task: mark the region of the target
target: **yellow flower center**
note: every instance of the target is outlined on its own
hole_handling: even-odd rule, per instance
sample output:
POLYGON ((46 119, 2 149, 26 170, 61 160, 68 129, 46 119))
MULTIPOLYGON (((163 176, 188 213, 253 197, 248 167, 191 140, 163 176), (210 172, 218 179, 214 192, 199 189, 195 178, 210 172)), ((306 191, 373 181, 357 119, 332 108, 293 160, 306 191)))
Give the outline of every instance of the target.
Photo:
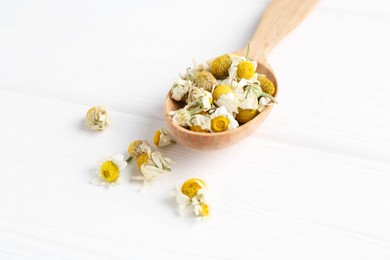
POLYGON ((114 182, 118 179, 119 175, 119 169, 116 164, 115 164, 111 161, 106 161, 101 165, 100 169, 100 173, 102 177, 105 181, 109 183, 114 182))
POLYGON ((200 204, 201 208, 200 215, 203 217, 207 217, 210 213, 210 209, 208 205, 204 203, 200 204))
POLYGON ((237 114, 235 119, 239 122, 241 123, 245 123, 251 120, 259 114, 257 113, 259 113, 257 109, 246 109, 238 108, 238 114, 237 114))
POLYGON ((185 181, 181 188, 181 191, 182 193, 190 198, 192 198, 196 195, 199 190, 200 189, 206 187, 206 185, 204 181, 200 179, 196 178, 193 178, 186 181, 185 181))
POLYGON ((192 126, 189 128, 193 131, 198 132, 208 132, 208 131, 201 128, 201 126, 195 125, 193 126, 192 126))
POLYGON ((251 79, 254 75, 255 72, 254 67, 252 63, 248 61, 244 61, 240 62, 237 68, 237 74, 238 78, 240 78, 251 79))
POLYGON ((157 130, 154 135, 154 137, 153 141, 156 146, 157 146, 159 145, 161 133, 160 130, 157 130))
POLYGON ((273 84, 270 80, 265 77, 261 76, 259 76, 258 79, 260 83, 260 88, 261 86, 262 91, 272 96, 273 96, 275 92, 275 88, 273 84))
POLYGON ((209 72, 207 71, 203 71, 199 73, 195 81, 196 86, 205 90, 210 91, 212 90, 213 86, 217 84, 217 82, 213 75, 209 72))
POLYGON ((222 95, 231 93, 232 91, 231 87, 226 85, 221 85, 217 86, 214 90, 212 94, 212 97, 214 101, 217 101, 222 95))
POLYGON ((137 162, 136 163, 138 168, 141 169, 141 166, 146 163, 148 162, 149 158, 148 154, 144 153, 143 153, 137 158, 137 162))
POLYGON ((211 121, 211 129, 215 132, 220 132, 224 131, 228 129, 229 121, 227 117, 221 116, 220 116, 213 118, 211 121))
POLYGON ((210 65, 210 69, 212 74, 218 79, 223 79, 227 78, 229 74, 228 71, 231 65, 232 61, 229 54, 225 54, 216 58, 210 65))
POLYGON ((128 146, 128 152, 131 157, 137 157, 137 150, 141 147, 139 146, 143 143, 142 142, 141 140, 137 140, 133 142, 128 146))

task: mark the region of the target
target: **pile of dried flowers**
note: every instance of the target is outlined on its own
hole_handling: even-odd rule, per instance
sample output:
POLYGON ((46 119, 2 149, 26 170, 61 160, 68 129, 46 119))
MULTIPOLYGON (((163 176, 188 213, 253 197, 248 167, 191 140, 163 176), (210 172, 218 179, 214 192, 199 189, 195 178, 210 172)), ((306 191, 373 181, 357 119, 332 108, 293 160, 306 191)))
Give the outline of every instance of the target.
POLYGON ((171 98, 183 104, 182 108, 169 114, 174 122, 181 126, 197 132, 220 132, 233 129, 251 120, 264 110, 266 106, 276 103, 274 96, 275 90, 273 83, 264 75, 256 73, 256 69, 257 63, 248 59, 249 53, 249 44, 246 57, 238 56, 234 54, 226 54, 218 57, 209 63, 205 62, 201 63, 194 62, 193 67, 189 68, 184 74, 180 74, 180 78, 175 80, 170 90, 171 98))

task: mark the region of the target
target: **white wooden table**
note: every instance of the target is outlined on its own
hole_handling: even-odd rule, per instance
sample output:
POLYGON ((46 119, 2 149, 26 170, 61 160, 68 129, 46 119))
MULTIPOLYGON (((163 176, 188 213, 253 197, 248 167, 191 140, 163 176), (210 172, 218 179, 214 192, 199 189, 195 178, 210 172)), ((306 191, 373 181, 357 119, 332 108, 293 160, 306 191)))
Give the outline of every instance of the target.
POLYGON ((390 122, 389 51, 390 5, 386 0, 360 1, 323 1, 305 21, 274 49, 269 59, 279 80, 279 103, 260 129, 238 145, 221 151, 204 153, 190 151, 177 144, 163 151, 176 162, 171 173, 160 178, 144 192, 140 192, 141 183, 130 180, 130 167, 124 172, 121 185, 107 190, 90 184, 90 173, 97 169, 96 161, 103 156, 119 153, 126 154, 128 144, 135 139, 151 139, 155 130, 165 126, 162 115, 163 100, 177 74, 189 66, 193 57, 203 60, 240 48, 249 40, 268 1, 254 0, 219 0, 75 1, 6 1, 0 1, 0 105, 1 111, 0 160, 0 259, 300 259, 360 259, 381 260, 390 259, 390 122), (214 216, 210 222, 199 222, 187 216, 177 216, 174 198, 169 195, 174 186, 191 177, 205 178, 211 190, 214 216), (84 116, 89 107, 100 104, 108 105, 113 124, 107 131, 96 133, 84 128, 84 116))

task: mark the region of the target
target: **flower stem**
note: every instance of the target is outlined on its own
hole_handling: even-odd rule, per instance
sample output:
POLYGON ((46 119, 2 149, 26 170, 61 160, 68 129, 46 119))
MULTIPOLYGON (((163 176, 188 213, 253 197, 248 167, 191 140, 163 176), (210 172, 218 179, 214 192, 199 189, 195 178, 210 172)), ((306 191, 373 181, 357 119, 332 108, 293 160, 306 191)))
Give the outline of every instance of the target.
POLYGON ((126 160, 127 164, 128 163, 132 160, 132 157, 130 155, 126 160))
POLYGON ((245 58, 248 59, 249 58, 250 50, 250 42, 249 40, 247 47, 246 55, 245 58))

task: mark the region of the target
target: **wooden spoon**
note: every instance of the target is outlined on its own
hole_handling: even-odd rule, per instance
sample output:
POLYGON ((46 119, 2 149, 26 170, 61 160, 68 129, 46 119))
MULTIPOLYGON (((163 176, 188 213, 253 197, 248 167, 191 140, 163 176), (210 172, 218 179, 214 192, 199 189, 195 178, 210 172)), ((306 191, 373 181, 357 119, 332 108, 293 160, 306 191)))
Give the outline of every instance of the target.
MULTIPOLYGON (((269 53, 278 42, 301 22, 304 18, 315 6, 320 0, 273 0, 268 6, 264 13, 260 22, 251 40, 251 52, 250 59, 256 61, 258 64, 256 72, 261 74, 265 74, 268 79, 272 81, 275 87, 275 97, 278 91, 278 85, 272 69, 266 59, 269 53)), ((235 144, 253 133, 264 121, 271 111, 273 106, 269 106, 253 119, 233 130, 215 133, 202 133, 188 130, 174 123, 169 115, 169 111, 176 111, 182 107, 180 103, 172 99, 169 92, 166 98, 164 108, 164 117, 168 124, 174 138, 183 145, 191 149, 202 150, 213 150, 220 149, 235 144)), ((245 56, 246 48, 233 52, 241 56, 245 56)))

